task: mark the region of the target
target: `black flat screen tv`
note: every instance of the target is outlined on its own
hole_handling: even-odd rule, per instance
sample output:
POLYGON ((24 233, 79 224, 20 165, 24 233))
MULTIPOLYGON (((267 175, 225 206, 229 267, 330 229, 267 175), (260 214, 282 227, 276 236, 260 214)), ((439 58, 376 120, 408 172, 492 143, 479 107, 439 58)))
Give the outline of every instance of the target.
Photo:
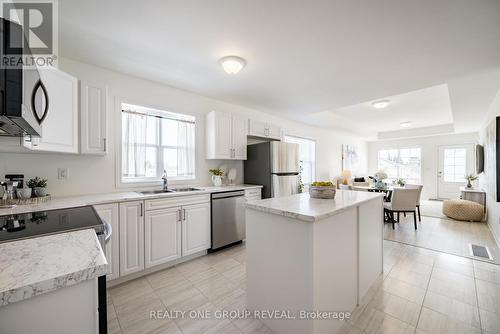
POLYGON ((484 172, 484 147, 481 145, 476 145, 476 174, 480 174, 484 172))

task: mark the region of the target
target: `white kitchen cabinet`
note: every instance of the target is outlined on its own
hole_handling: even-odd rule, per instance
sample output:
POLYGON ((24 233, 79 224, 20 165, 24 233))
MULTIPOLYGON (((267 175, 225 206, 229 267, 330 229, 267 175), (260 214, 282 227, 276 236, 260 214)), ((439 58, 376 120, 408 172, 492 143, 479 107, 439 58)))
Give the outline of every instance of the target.
POLYGON ((261 192, 261 188, 253 188, 251 189, 246 189, 245 192, 245 201, 247 202, 257 200, 261 200, 261 196, 262 196, 261 192))
POLYGON ((165 209, 145 212, 145 267, 148 268, 174 260, 181 257, 181 208, 179 207, 165 209))
POLYGON ((233 159, 240 160, 247 160, 247 119, 233 115, 232 120, 232 141, 233 155, 233 159))
MULTIPOLYGON (((40 78, 46 89, 47 96, 48 110, 46 116, 41 125, 41 138, 29 137, 25 137, 24 142, 24 146, 32 150, 48 152, 78 153, 79 149, 78 140, 78 80, 72 76, 55 68, 39 69, 40 78)), ((31 97, 25 97, 25 99, 31 100, 31 97)), ((28 103, 28 108, 32 111, 28 103)))
POLYGON ((120 276, 126 275, 140 271, 145 268, 144 263, 144 206, 142 201, 122 202, 119 207, 120 211, 120 223, 119 244, 120 254, 120 276))
POLYGON ((182 207, 182 255, 185 256, 199 252, 210 248, 211 235, 210 234, 211 229, 210 222, 210 203, 203 203, 199 204, 189 205, 182 207))
POLYGON ((246 125, 247 121, 245 118, 225 112, 211 111, 206 118, 206 159, 213 159, 246 160, 247 156, 247 127, 246 125))
POLYGON ((107 280, 112 280, 118 278, 120 275, 119 267, 120 262, 119 253, 119 210, 118 203, 111 204, 105 204, 93 206, 101 219, 111 224, 112 230, 112 234, 110 240, 107 242, 105 250, 106 257, 108 264, 108 269, 107 280))
POLYGON ((278 126, 268 123, 256 120, 250 119, 248 122, 248 134, 249 136, 266 138, 278 140, 281 140, 281 130, 278 126))
POLYGON ((80 153, 85 154, 102 155, 106 154, 107 136, 107 114, 106 110, 107 92, 107 86, 81 80, 80 85, 80 153))

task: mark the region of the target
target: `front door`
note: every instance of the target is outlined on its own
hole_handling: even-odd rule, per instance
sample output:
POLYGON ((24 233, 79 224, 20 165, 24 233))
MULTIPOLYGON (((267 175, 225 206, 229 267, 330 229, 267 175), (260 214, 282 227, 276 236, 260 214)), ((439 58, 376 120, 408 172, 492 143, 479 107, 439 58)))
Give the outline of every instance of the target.
POLYGON ((438 198, 443 199, 455 199, 460 197, 460 187, 466 185, 465 175, 468 174, 473 173, 474 167, 474 159, 473 150, 474 146, 470 144, 471 145, 455 145, 439 146, 438 160, 438 198))

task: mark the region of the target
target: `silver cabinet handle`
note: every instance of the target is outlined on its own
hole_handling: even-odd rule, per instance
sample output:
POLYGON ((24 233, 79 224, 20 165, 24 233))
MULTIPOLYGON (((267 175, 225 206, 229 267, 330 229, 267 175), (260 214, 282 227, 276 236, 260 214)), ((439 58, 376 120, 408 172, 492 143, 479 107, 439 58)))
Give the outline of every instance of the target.
POLYGON ((106 138, 103 138, 103 151, 106 152, 107 151, 106 144, 106 138))
POLYGON ((139 217, 142 217, 143 215, 143 204, 141 201, 140 206, 140 210, 139 217))
POLYGON ((110 223, 105 220, 103 220, 105 232, 105 242, 108 242, 110 239, 112 235, 112 225, 110 223))
POLYGON ((183 212, 182 217, 185 222, 186 218, 186 211, 183 207, 182 212, 183 212))
POLYGON ((181 221, 181 209, 178 209, 176 212, 176 221, 181 221))

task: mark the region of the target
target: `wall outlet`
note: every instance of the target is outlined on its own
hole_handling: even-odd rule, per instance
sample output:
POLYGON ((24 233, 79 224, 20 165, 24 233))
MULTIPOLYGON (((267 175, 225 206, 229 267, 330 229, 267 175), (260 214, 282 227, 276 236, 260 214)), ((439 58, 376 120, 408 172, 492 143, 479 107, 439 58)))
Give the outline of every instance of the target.
POLYGON ((61 180, 67 180, 68 178, 68 169, 66 168, 58 168, 58 179, 61 180))

